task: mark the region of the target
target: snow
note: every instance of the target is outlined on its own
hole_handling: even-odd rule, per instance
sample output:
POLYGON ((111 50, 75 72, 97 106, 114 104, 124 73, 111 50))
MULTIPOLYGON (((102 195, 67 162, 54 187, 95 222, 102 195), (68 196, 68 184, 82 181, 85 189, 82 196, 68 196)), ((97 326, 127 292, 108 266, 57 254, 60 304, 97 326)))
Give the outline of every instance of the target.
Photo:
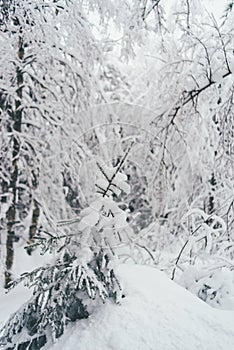
MULTIPOLYGON (((91 316, 87 319, 78 321, 68 327, 64 335, 53 345, 47 345, 41 350, 153 350, 205 350, 209 349, 216 350, 234 350, 234 311, 227 311, 215 309, 172 281, 164 274, 153 267, 137 265, 121 265, 116 269, 124 289, 125 298, 122 299, 121 304, 115 304, 111 301, 98 305, 91 316)), ((30 294, 26 288, 19 286, 6 295, 0 295, 0 326, 6 320, 10 313, 14 312, 17 308, 29 298, 30 294)))
POLYGON ((216 350, 229 350, 234 349, 234 312, 214 309, 187 291, 170 280, 163 273, 152 267, 133 265, 121 265, 117 270, 121 281, 125 289, 125 297, 119 305, 109 301, 105 304, 98 307, 87 320, 82 320, 70 326, 62 337, 52 346, 45 346, 42 350, 76 350, 144 350, 205 350, 209 349, 216 350))
POLYGON ((31 291, 22 285, 19 286, 11 290, 10 292, 6 294, 4 289, 2 287, 0 290, 0 329, 4 324, 8 317, 13 313, 24 303, 31 297, 31 291))

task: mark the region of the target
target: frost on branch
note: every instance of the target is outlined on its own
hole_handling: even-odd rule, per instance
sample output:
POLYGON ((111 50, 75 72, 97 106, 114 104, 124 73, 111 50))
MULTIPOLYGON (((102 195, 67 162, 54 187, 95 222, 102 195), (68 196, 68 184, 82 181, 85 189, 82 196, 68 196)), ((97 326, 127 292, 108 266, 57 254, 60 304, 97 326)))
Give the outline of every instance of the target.
POLYGON ((127 176, 119 172, 119 166, 111 168, 97 163, 97 165, 99 172, 95 185, 97 189, 97 198, 93 201, 89 207, 81 212, 81 220, 78 227, 79 230, 85 233, 83 237, 83 243, 93 246, 97 246, 102 249, 110 249, 111 251, 119 245, 127 241, 128 240, 127 221, 126 223, 127 217, 126 212, 119 208, 119 207, 113 200, 113 195, 119 195, 123 191, 129 194, 130 190, 130 186, 126 183, 127 176))
MULTIPOLYGON (((94 303, 98 303, 98 299, 104 302, 106 298, 113 298, 117 303, 122 295, 122 289, 114 271, 114 267, 117 261, 116 249, 127 237, 126 213, 113 201, 113 195, 117 195, 124 191, 129 193, 130 188, 126 181, 127 177, 119 172, 122 165, 130 149, 129 148, 123 158, 116 167, 109 167, 97 163, 98 176, 96 183, 97 192, 95 200, 85 209, 81 213, 76 233, 59 235, 50 233, 48 238, 38 237, 42 250, 56 253, 56 257, 50 265, 40 267, 29 273, 25 273, 16 281, 12 283, 12 287, 22 282, 33 289, 33 295, 30 300, 12 315, 1 331, 0 344, 7 350, 20 348, 22 350, 30 349, 39 350, 45 343, 49 343, 62 335, 67 324, 74 321, 88 317, 94 303)), ((72 220, 72 224, 78 221, 72 220)))

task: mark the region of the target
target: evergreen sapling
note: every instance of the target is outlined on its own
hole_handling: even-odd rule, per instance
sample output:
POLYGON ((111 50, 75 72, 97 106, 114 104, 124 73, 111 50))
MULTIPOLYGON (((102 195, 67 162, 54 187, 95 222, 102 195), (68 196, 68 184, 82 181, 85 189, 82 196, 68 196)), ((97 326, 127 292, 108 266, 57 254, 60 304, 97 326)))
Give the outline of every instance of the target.
MULTIPOLYGON (((47 250, 56 254, 54 260, 50 265, 40 267, 31 272, 22 274, 19 279, 12 283, 10 289, 22 282, 33 289, 33 294, 30 300, 8 319, 1 332, 0 345, 4 346, 5 350, 15 349, 22 350, 39 350, 44 344, 52 342, 63 334, 66 325, 79 319, 88 318, 93 306, 98 304, 98 300, 104 301, 108 298, 112 298, 118 303, 122 296, 122 289, 114 270, 117 259, 117 247, 128 239, 128 225, 126 221, 127 215, 114 201, 113 197, 117 196, 123 191, 128 194, 131 188, 127 183, 127 176, 121 173, 120 170, 130 150, 130 146, 124 156, 115 167, 109 167, 97 162, 96 198, 89 206, 81 212, 76 233, 60 235, 48 233, 47 237, 38 236, 38 243, 41 247, 43 255, 47 250)), ((72 220, 60 224, 68 225, 78 221, 72 220)))

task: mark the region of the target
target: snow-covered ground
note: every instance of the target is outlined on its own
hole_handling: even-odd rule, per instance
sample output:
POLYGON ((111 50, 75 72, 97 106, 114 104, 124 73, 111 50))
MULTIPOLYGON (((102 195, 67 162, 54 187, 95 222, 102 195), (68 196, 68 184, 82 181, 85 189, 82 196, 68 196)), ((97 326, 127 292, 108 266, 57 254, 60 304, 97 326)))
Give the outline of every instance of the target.
MULTIPOLYGON (((109 301, 97 308, 93 315, 89 319, 80 321, 70 326, 62 337, 52 346, 44 346, 44 350, 175 350, 209 350, 234 350, 234 312, 214 309, 184 289, 168 279, 163 273, 152 267, 133 265, 121 265, 117 270, 125 290, 125 295, 120 306, 109 301)), ((1 321, 11 312, 16 304, 25 300, 27 296, 21 287, 1 299, 0 313, 1 321)))
POLYGON ((53 346, 48 348, 52 350, 131 350, 198 350, 230 350, 234 349, 234 312, 214 309, 184 289, 168 279, 164 274, 152 267, 133 265, 121 265, 118 272, 125 288, 125 296, 120 306, 109 302, 99 309, 87 320, 82 320, 71 326, 60 340, 53 346))

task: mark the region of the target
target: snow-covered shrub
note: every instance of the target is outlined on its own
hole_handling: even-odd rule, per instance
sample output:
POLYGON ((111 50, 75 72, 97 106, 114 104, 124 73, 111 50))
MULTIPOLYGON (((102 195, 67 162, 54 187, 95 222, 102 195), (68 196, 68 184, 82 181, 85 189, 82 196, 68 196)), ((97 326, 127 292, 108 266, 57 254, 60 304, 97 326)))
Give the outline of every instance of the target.
POLYGON ((98 304, 98 299, 103 301, 110 297, 118 302, 121 297, 121 286, 115 274, 114 267, 117 259, 116 248, 128 239, 128 234, 126 218, 126 214, 113 200, 113 195, 118 195, 123 191, 129 194, 130 188, 126 181, 127 176, 119 172, 130 149, 125 154, 116 167, 110 167, 97 163, 98 176, 96 182, 97 193, 94 201, 85 209, 81 211, 77 233, 59 235, 48 233, 49 238, 39 237, 39 242, 44 252, 49 251, 57 253, 50 265, 40 267, 29 273, 24 273, 16 282, 12 283, 12 287, 21 282, 33 289, 33 294, 30 300, 12 315, 2 330, 1 341, 5 349, 38 350, 46 343, 51 342, 62 335, 67 324, 78 319, 87 318, 93 307, 98 304))
POLYGON ((233 263, 229 256, 227 247, 232 246, 231 241, 227 239, 227 229, 225 221, 221 217, 214 214, 207 215, 203 210, 196 208, 189 211, 183 219, 181 225, 184 231, 180 246, 178 249, 177 255, 174 259, 174 265, 171 276, 176 281, 206 302, 214 307, 221 308, 234 308, 234 286, 233 263))
POLYGON ((210 305, 216 308, 227 309, 234 309, 234 276, 233 271, 226 267, 206 268, 201 268, 190 266, 183 273, 180 280, 180 284, 206 302, 210 305))
POLYGON ((182 271, 189 265, 194 265, 198 259, 204 260, 211 256, 216 254, 218 259, 217 251, 219 253, 223 253, 222 245, 225 239, 226 227, 224 220, 220 217, 214 214, 208 215, 203 210, 196 208, 197 209, 192 209, 186 214, 181 223, 181 226, 183 230, 181 240, 181 246, 177 255, 172 273, 172 279, 174 279, 178 269, 182 271))

